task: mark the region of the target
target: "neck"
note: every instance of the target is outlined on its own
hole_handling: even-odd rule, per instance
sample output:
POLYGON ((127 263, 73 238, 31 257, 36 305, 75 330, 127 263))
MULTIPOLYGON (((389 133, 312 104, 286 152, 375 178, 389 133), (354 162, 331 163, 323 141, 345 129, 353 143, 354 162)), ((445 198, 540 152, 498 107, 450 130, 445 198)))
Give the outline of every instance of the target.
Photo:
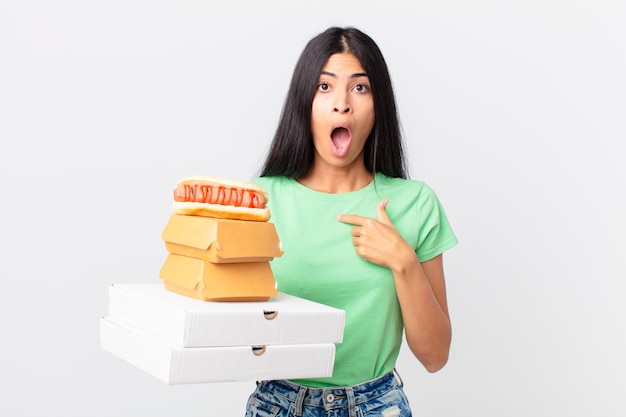
POLYGON ((351 192, 356 191, 365 187, 373 181, 374 175, 363 168, 362 169, 352 170, 331 170, 313 169, 305 176, 298 179, 298 182, 310 189, 321 192, 335 194, 351 192))

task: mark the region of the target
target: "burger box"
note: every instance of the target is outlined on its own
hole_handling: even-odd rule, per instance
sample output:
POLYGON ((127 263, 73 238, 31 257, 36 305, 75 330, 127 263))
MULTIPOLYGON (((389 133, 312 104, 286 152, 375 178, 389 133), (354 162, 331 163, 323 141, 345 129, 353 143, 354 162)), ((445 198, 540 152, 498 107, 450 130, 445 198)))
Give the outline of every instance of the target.
POLYGON ((221 346, 232 346, 331 343, 342 343, 345 312, 339 309, 283 293, 279 293, 268 301, 260 302, 206 302, 172 293, 159 284, 114 284, 109 286, 108 299, 108 316, 121 320, 135 327, 141 328, 177 346, 186 347, 221 346))
POLYGON ((283 253, 280 247, 280 242, 274 224, 270 222, 223 219, 200 216, 173 214, 162 232, 162 238, 169 253, 187 256, 216 263, 255 262, 269 261, 276 257, 280 257, 283 253))
POLYGON ((328 377, 332 375, 336 343, 342 343, 345 311, 282 293, 265 302, 204 302, 167 291, 163 286, 150 284, 114 284, 109 287, 109 312, 100 321, 100 347, 169 384, 328 377))
POLYGON ((269 261, 259 262, 224 263, 215 263, 205 260, 169 253, 159 273, 166 289, 179 294, 205 301, 266 301, 277 293, 275 280, 269 261))
POLYGON ((327 377, 332 375, 335 352, 335 345, 331 343, 291 345, 271 345, 186 348, 174 345, 148 332, 112 318, 102 317, 100 321, 100 347, 118 357, 168 384, 184 384, 218 382, 249 381, 272 379, 285 379, 327 377))

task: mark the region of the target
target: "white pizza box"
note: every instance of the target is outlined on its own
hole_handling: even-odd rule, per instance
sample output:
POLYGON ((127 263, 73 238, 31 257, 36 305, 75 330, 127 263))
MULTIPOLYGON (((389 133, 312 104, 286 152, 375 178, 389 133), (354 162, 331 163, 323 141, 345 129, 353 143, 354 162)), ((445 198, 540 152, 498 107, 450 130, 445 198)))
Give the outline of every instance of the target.
POLYGON ((169 291, 159 284, 111 284, 109 288, 108 316, 125 322, 162 338, 176 346, 185 347, 232 346, 337 343, 342 343, 345 318, 345 311, 280 292, 267 301, 247 302, 220 302, 199 300, 169 291))
POLYGON ((243 381, 254 381, 270 379, 284 379, 328 377, 332 375, 335 352, 334 343, 286 345, 268 345, 217 347, 199 347, 187 348, 174 345, 159 337, 118 320, 105 316, 100 319, 100 348, 129 363, 168 384, 184 384, 243 381))

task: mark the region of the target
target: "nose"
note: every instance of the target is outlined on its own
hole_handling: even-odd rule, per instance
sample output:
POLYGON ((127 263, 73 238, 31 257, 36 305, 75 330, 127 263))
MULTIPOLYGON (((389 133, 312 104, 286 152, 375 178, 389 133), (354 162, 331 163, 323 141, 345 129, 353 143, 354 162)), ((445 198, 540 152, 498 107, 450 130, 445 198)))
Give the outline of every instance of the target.
POLYGON ((340 113, 346 113, 350 112, 351 109, 348 98, 348 94, 341 91, 337 93, 335 103, 333 110, 333 112, 340 113))
POLYGON ((350 106, 347 104, 339 104, 334 107, 334 112, 342 113, 346 113, 350 111, 350 106))

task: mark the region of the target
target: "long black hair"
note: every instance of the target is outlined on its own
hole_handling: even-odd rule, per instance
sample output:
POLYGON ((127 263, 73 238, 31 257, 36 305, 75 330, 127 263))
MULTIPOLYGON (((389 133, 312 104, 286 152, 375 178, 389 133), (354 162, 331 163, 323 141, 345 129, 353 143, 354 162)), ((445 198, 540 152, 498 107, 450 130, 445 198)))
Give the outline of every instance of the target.
POLYGON ((372 173, 379 172, 390 177, 407 178, 408 172, 394 93, 387 65, 377 44, 367 35, 358 29, 350 27, 346 28, 331 27, 309 41, 296 64, 277 128, 260 175, 265 176, 280 175, 298 179, 306 175, 312 167, 314 156, 314 147, 312 138, 311 121, 312 103, 322 69, 331 55, 338 53, 352 53, 359 60, 370 80, 375 112, 375 124, 365 144, 364 151, 364 161, 367 170, 372 173))

